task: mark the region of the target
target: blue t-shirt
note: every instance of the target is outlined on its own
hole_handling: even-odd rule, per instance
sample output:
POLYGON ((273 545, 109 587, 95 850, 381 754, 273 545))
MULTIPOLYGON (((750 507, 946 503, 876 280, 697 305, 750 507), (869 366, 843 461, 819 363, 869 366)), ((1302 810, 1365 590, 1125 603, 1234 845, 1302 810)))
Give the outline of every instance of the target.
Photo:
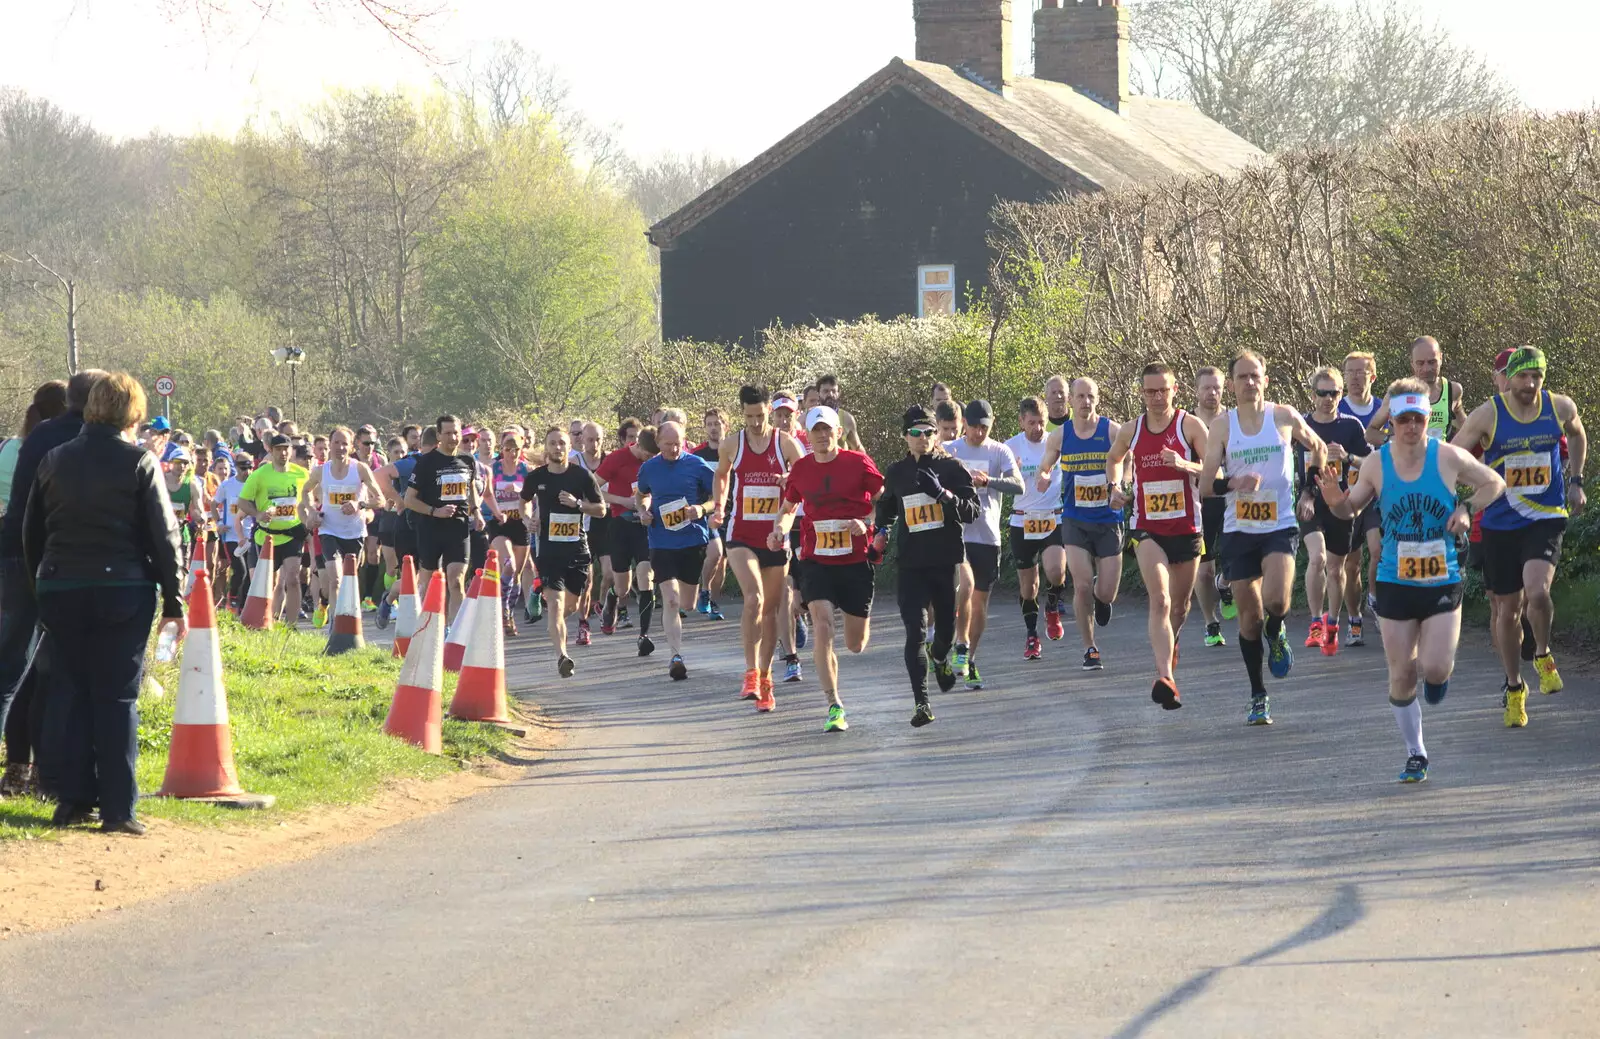
POLYGON ((698 456, 687 453, 670 462, 658 455, 645 461, 638 471, 638 491, 651 495, 651 521, 647 532, 651 549, 684 549, 706 545, 710 539, 709 521, 704 517, 692 521, 682 514, 687 505, 702 505, 712 497, 715 468, 698 456))

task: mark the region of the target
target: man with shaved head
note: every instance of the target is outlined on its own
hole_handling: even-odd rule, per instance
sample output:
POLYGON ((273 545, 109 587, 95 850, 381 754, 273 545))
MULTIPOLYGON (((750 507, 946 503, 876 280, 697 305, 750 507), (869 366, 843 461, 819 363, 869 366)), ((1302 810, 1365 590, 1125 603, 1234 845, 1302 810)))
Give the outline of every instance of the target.
POLYGON ((1045 410, 1045 433, 1052 433, 1060 429, 1070 418, 1070 382, 1063 375, 1053 375, 1046 381, 1044 398, 1045 410))
MULTIPOLYGON (((609 509, 598 517, 585 517, 585 521, 591 551, 599 560, 591 579, 598 578, 600 590, 611 589, 614 583, 609 550, 609 509)), ((569 462, 592 474, 596 473, 605 457, 603 448, 604 432, 598 422, 586 421, 579 424, 579 436, 573 441, 569 462)), ((590 586, 583 591, 578 604, 578 645, 589 645, 591 640, 589 617, 599 611, 590 586)))
MULTIPOLYGON (((1442 377, 1443 350, 1435 337, 1424 335, 1414 341, 1409 352, 1413 377, 1423 382, 1429 389, 1430 411, 1426 434, 1432 439, 1447 439, 1465 423, 1467 416, 1462 400, 1463 392, 1461 384, 1442 377)), ((1366 437, 1368 442, 1376 446, 1386 442, 1389 436, 1390 413, 1388 403, 1380 405, 1368 424, 1366 437)))
POLYGON ((672 654, 668 675, 676 682, 689 676, 682 654, 682 619, 679 613, 695 603, 711 532, 708 518, 715 510, 715 469, 702 458, 684 450, 684 427, 671 417, 659 427, 656 438, 659 454, 642 463, 637 476, 636 507, 640 519, 647 524, 651 566, 664 602, 663 624, 672 654))

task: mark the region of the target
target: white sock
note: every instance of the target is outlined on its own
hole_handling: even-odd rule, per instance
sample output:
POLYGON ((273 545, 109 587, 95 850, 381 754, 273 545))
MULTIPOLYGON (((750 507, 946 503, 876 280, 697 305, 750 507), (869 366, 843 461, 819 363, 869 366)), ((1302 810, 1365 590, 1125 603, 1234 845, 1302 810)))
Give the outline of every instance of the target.
POLYGON ((1408 754, 1427 757, 1427 753, 1423 742, 1421 704, 1419 700, 1415 699, 1404 705, 1397 705, 1391 702, 1397 724, 1401 733, 1407 744, 1408 754))

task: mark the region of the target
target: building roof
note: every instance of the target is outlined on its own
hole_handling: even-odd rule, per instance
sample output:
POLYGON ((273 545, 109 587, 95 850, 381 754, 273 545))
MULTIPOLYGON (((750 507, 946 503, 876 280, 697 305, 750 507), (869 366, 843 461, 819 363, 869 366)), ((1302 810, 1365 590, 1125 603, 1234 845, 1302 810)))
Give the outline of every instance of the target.
POLYGON ((1185 102, 1132 96, 1116 112, 1067 85, 1034 78, 1016 79, 1000 94, 948 66, 897 58, 814 118, 651 229, 650 240, 661 248, 892 89, 903 89, 936 108, 1069 192, 1112 190, 1140 184, 1212 174, 1228 174, 1267 158, 1264 152, 1185 102))

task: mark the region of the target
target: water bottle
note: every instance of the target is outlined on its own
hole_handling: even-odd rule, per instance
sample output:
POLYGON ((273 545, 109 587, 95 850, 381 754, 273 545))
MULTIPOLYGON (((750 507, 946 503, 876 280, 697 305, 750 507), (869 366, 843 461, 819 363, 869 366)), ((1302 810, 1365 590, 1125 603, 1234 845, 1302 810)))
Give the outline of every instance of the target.
POLYGON ((168 663, 175 659, 178 640, 177 625, 172 622, 166 622, 162 626, 156 651, 156 660, 163 663, 168 663))

